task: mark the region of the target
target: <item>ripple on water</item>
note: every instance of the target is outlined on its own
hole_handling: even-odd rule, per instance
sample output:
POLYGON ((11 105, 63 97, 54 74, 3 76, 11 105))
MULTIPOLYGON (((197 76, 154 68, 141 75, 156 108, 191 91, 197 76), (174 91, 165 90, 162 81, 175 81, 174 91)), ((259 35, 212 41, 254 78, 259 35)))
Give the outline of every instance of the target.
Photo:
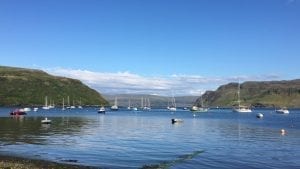
POLYGON ((220 110, 213 112, 197 114, 194 118, 191 113, 185 111, 172 113, 162 111, 140 112, 134 113, 125 111, 109 112, 104 115, 98 115, 92 110, 72 114, 71 110, 63 115, 59 112, 54 111, 42 114, 29 115, 22 119, 14 119, 0 116, 0 152, 4 154, 8 152, 26 156, 31 156, 54 161, 112 168, 137 168, 147 165, 166 165, 172 168, 276 168, 296 168, 300 166, 299 137, 300 133, 298 126, 300 115, 294 112, 287 116, 282 116, 262 110, 260 112, 264 113, 264 119, 258 120, 255 116, 256 112, 247 114, 238 114, 225 110, 220 110), (53 120, 52 125, 44 126, 40 124, 40 120, 44 118, 45 114, 53 120), (173 126, 169 120, 173 118, 181 118, 185 122, 173 126), (279 130, 284 127, 287 131, 287 135, 281 135, 279 130), (205 151, 193 156, 193 152, 201 151, 205 151), (289 128, 291 122, 295 127, 289 128))

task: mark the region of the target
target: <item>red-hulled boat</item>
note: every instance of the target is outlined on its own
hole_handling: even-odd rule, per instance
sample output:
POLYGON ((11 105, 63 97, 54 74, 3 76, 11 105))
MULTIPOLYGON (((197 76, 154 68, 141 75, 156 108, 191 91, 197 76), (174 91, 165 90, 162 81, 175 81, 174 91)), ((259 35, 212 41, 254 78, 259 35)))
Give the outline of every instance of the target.
POLYGON ((16 109, 12 111, 11 110, 10 115, 26 115, 26 112, 22 109, 16 109))

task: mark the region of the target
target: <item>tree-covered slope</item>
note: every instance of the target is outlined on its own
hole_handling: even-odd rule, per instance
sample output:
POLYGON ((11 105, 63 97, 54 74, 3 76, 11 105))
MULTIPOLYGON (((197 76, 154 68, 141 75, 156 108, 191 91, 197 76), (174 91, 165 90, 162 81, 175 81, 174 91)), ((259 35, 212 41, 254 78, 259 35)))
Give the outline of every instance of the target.
POLYGON ((9 67, 0 66, 0 106, 27 105, 43 105, 45 101, 45 97, 48 96, 48 101, 52 100, 57 105, 61 105, 64 97, 65 101, 65 104, 67 104, 67 97, 69 96, 71 104, 73 104, 73 99, 75 104, 79 104, 80 99, 83 106, 84 105, 104 105, 109 103, 96 91, 83 84, 81 81, 63 77, 59 77, 50 75, 45 72, 39 70, 9 67))
MULTIPOLYGON (((284 106, 291 107, 300 107, 300 81, 298 78, 297 80, 283 81, 277 81, 255 82, 245 82, 240 85, 240 92, 241 104, 250 106, 261 107, 275 107, 273 106, 280 107, 284 106)), ((220 86, 216 91, 207 91, 202 97, 205 104, 212 107, 217 106, 225 107, 229 107, 237 105, 237 97, 238 83, 230 83, 225 85, 220 86)), ((196 104, 200 105, 201 98, 197 98, 196 104)))

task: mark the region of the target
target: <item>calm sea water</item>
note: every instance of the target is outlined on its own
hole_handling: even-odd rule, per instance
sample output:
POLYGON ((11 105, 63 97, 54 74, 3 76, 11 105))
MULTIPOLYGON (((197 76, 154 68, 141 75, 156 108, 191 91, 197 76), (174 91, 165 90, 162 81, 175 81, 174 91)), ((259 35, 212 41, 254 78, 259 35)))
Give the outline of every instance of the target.
POLYGON ((146 112, 136 112, 126 111, 108 112, 104 115, 97 113, 96 108, 88 108, 63 111, 58 109, 46 110, 40 110, 36 112, 29 112, 24 118, 13 118, 8 116, 9 108, 0 108, 0 153, 37 159, 43 159, 63 163, 68 163, 107 168, 140 168, 144 166, 158 166, 168 168, 184 168, 188 169, 195 168, 269 168, 300 168, 300 110, 291 110, 289 115, 276 114, 273 110, 255 110, 251 113, 235 113, 230 110, 215 109, 205 113, 199 113, 194 117, 192 113, 188 111, 171 112, 162 110, 153 110, 146 112), (44 125, 39 122, 46 116, 53 121, 51 125, 44 125), (183 118, 183 123, 171 124, 171 118, 183 118), (264 119, 258 119, 254 116, 259 112, 264 114, 264 119), (285 136, 280 133, 281 129, 287 130, 285 136))

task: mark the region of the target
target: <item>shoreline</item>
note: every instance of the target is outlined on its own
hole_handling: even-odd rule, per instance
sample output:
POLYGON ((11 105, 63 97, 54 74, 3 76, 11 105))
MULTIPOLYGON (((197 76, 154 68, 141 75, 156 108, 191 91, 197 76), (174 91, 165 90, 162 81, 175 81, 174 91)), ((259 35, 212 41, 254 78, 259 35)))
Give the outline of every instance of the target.
POLYGON ((99 167, 84 166, 82 165, 71 164, 55 162, 45 160, 37 159, 31 159, 23 157, 18 157, 6 155, 0 155, 0 168, 15 169, 51 169, 70 169, 68 168, 77 169, 95 169, 99 167))

